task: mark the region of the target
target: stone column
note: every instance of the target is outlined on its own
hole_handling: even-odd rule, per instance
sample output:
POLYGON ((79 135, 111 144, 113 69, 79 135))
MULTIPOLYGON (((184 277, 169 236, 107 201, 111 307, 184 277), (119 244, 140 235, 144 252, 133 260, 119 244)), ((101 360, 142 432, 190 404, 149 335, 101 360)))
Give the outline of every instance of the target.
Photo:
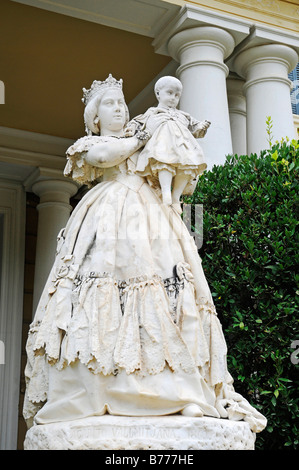
POLYGON ((38 228, 37 237, 36 256, 34 280, 33 314, 36 308, 53 263, 55 256, 57 241, 57 236, 60 230, 65 227, 71 212, 70 197, 77 193, 78 187, 74 182, 63 180, 49 179, 35 182, 32 186, 32 191, 40 197, 40 202, 37 207, 38 211, 38 228))
POLYGON ((290 95, 291 82, 288 77, 288 73, 293 70, 298 62, 298 54, 289 46, 278 44, 269 44, 250 48, 239 53, 234 60, 233 66, 236 73, 246 79, 244 90, 246 95, 247 109, 247 153, 259 153, 260 151, 269 147, 268 138, 266 130, 266 119, 269 115, 273 122, 272 132, 273 136, 272 141, 274 142, 286 137, 295 138, 290 95))
POLYGON ((200 120, 208 119, 212 124, 204 139, 199 140, 203 148, 209 168, 216 164, 224 163, 226 155, 232 152, 232 143, 228 107, 226 80, 228 73, 228 68, 224 63, 224 59, 232 53, 235 43, 231 34, 221 28, 210 26, 201 26, 177 32, 169 41, 168 48, 170 54, 180 65, 176 72, 183 85, 183 91, 180 104, 180 108, 200 120))
POLYGON ((246 99, 243 90, 243 88, 245 81, 237 76, 230 75, 227 80, 227 84, 228 102, 232 139, 233 154, 246 155, 247 151, 246 124, 246 99))

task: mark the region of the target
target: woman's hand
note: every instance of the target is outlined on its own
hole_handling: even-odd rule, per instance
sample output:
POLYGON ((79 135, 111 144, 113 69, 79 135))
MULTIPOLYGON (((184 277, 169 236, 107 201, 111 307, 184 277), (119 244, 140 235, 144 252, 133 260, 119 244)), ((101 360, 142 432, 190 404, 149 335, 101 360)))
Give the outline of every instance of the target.
POLYGON ((138 128, 138 126, 136 122, 132 121, 125 127, 124 132, 124 136, 127 137, 133 137, 135 134, 138 128))

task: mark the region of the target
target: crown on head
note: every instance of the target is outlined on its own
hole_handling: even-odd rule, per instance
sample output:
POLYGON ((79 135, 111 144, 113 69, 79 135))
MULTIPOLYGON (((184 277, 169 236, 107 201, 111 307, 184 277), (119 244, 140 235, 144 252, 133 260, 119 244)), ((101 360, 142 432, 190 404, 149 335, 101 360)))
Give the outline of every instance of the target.
POLYGON ((123 81, 121 78, 119 81, 114 78, 110 73, 108 77, 105 81, 100 81, 94 80, 92 84, 90 89, 83 88, 83 96, 82 101, 85 105, 95 96, 99 93, 101 93, 105 90, 109 88, 117 88, 121 90, 122 90, 123 81))

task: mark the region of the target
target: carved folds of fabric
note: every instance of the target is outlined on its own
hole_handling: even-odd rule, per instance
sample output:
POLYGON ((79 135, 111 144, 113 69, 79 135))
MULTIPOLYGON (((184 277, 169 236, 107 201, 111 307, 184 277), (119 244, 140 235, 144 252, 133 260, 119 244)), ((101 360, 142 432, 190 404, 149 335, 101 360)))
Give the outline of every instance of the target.
MULTIPOLYGON (((119 368, 125 369, 127 373, 136 373, 141 375, 156 374, 162 371, 167 364, 173 371, 182 370, 188 373, 193 373, 197 367, 203 368, 209 361, 210 354, 200 312, 194 300, 194 288, 192 280, 185 266, 178 268, 176 276, 164 280, 157 276, 150 277, 143 276, 123 281, 114 279, 111 274, 90 272, 83 275, 76 275, 76 267, 71 265, 58 270, 43 320, 39 325, 32 325, 31 331, 34 339, 30 349, 35 351, 36 358, 45 355, 49 364, 61 369, 78 360, 87 366, 93 373, 116 374, 119 368)), ((209 314, 214 312, 211 305, 209 314)))
POLYGON ((103 169, 96 167, 92 166, 85 162, 85 158, 86 154, 90 148, 94 145, 98 143, 103 142, 103 138, 96 136, 86 136, 79 139, 71 146, 67 150, 66 154, 67 158, 67 162, 66 166, 64 170, 64 175, 70 177, 76 181, 81 184, 86 184, 89 186, 99 178, 103 175, 103 169))

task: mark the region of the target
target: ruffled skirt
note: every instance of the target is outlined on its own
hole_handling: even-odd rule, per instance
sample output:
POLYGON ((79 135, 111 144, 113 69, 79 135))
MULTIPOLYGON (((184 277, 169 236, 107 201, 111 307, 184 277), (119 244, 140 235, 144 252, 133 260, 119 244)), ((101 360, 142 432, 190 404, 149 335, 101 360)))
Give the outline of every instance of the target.
POLYGON ((75 419, 106 413, 135 416, 162 415, 179 412, 192 403, 198 404, 207 416, 219 416, 216 406, 216 385, 232 381, 226 369, 226 346, 222 331, 202 269, 196 246, 180 216, 169 207, 163 206, 154 190, 139 177, 118 174, 113 180, 101 183, 87 193, 75 209, 58 240, 56 259, 38 306, 30 331, 27 343, 26 389, 24 415, 28 423, 34 419, 37 424, 75 419))
POLYGON ((175 176, 178 170, 182 171, 187 175, 189 175, 190 181, 203 173, 207 166, 204 160, 203 152, 197 141, 186 127, 174 120, 166 120, 154 133, 139 155, 137 163, 136 170, 140 175, 148 177, 156 177, 161 169, 167 169, 175 176))

